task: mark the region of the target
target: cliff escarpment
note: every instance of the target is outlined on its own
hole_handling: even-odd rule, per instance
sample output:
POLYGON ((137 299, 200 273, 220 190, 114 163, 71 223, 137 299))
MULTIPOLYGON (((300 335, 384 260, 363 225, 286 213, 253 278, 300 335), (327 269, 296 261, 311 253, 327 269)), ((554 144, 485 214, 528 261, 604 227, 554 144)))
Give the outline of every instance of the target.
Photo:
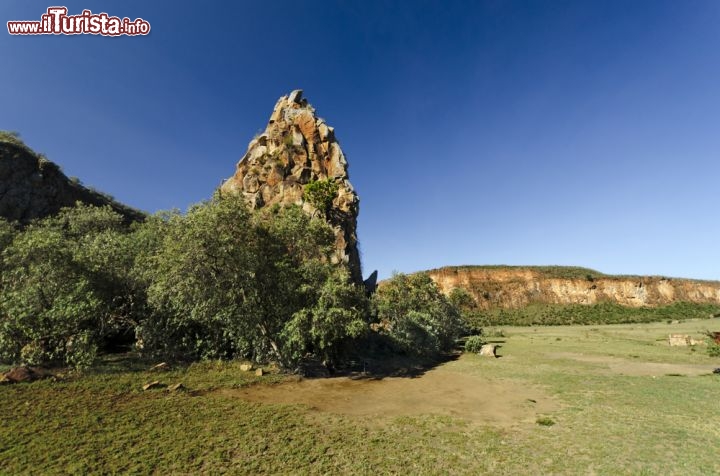
POLYGON ((469 292, 475 301, 478 309, 486 310, 497 309, 517 309, 536 304, 587 305, 609 303, 632 308, 665 306, 681 302, 720 305, 720 282, 649 276, 617 276, 605 275, 591 269, 553 266, 543 267, 484 266, 461 266, 436 269, 427 272, 446 294, 457 288, 462 288, 469 292))

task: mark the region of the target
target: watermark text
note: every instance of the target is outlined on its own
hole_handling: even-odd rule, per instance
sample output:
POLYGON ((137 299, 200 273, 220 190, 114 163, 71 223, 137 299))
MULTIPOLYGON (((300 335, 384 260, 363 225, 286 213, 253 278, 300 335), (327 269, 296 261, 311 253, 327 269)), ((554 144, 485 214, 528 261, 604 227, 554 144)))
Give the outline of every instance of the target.
POLYGON ((8 33, 12 35, 66 35, 89 34, 107 36, 132 36, 149 34, 151 28, 150 23, 140 18, 133 20, 111 16, 106 13, 96 14, 87 9, 83 10, 81 14, 75 15, 68 15, 68 8, 59 6, 48 8, 46 13, 42 15, 40 21, 7 21, 8 33))

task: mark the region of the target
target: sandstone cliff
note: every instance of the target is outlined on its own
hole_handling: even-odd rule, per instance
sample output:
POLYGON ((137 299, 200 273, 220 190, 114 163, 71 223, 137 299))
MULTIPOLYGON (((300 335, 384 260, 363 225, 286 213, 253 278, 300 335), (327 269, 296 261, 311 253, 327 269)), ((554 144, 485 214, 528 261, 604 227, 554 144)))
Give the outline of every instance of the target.
POLYGON ((362 282, 360 262, 357 244, 356 225, 359 208, 359 200, 349 180, 348 164, 337 140, 333 128, 315 114, 315 110, 302 96, 302 90, 295 90, 287 96, 281 97, 275 105, 266 129, 249 143, 247 151, 237 165, 235 174, 221 185, 221 193, 241 194, 253 209, 276 204, 282 205, 297 204, 310 214, 322 213, 334 228, 336 239, 334 260, 347 264, 356 283, 362 282), (304 185, 320 180, 327 180, 336 184, 337 190, 329 210, 319 211, 304 196, 304 185))
POLYGON ((0 216, 11 221, 26 223, 33 219, 40 218, 57 213, 61 208, 72 206, 77 202, 98 206, 109 205, 129 222, 143 219, 144 215, 140 212, 119 203, 105 195, 87 188, 65 176, 58 166, 35 153, 16 138, 3 135, 0 139, 0 216))
POLYGON ((645 276, 609 276, 592 270, 580 268, 550 267, 468 266, 458 267, 448 267, 432 270, 428 273, 444 292, 449 293, 453 288, 462 287, 471 294, 480 309, 504 308, 509 309, 519 308, 532 304, 590 304, 609 302, 629 307, 652 307, 681 302, 720 304, 720 282, 702 281, 673 278, 645 276))

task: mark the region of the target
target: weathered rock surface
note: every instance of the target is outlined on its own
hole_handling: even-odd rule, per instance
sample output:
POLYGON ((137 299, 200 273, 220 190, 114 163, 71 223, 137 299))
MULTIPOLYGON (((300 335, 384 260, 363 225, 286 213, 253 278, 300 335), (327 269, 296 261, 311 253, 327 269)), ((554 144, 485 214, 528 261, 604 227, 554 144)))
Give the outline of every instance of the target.
POLYGON ((480 356, 491 357, 495 358, 496 356, 496 350, 497 346, 494 344, 487 344, 483 345, 478 353, 480 356))
POLYGON ((142 387, 143 390, 146 391, 154 389, 163 388, 167 386, 159 381, 154 381, 145 384, 142 387))
POLYGON ((246 152, 237 165, 235 174, 221 185, 221 194, 241 194, 253 209, 277 204, 282 205, 296 204, 312 215, 318 212, 303 196, 304 186, 312 181, 330 180, 338 184, 338 191, 326 216, 335 231, 335 261, 347 263, 355 283, 362 284, 362 278, 356 231, 359 200, 349 180, 347 161, 335 136, 334 129, 315 114, 315 110, 302 96, 302 90, 295 90, 290 95, 281 97, 274 108, 265 131, 251 141, 246 152))
POLYGON ((121 204, 107 196, 87 188, 65 176, 57 165, 39 156, 26 146, 6 141, 0 139, 0 216, 9 220, 26 223, 33 219, 40 218, 57 213, 61 208, 74 206, 78 201, 89 205, 102 206, 109 205, 129 221, 143 220, 144 214, 121 204))
POLYGON ((685 346, 689 345, 690 337, 689 335, 681 334, 670 334, 668 337, 668 342, 670 346, 685 346))
POLYGON ((504 308, 508 309, 519 308, 532 304, 593 304, 603 302, 611 302, 630 307, 661 306, 681 302, 720 304, 720 282, 648 276, 606 276, 591 270, 583 277, 560 277, 553 274, 562 274, 562 267, 552 274, 533 267, 482 267, 465 266, 442 268, 427 272, 445 294, 457 287, 463 288, 471 294, 480 309, 504 308))
POLYGON ((52 377, 52 374, 45 370, 37 367, 20 366, 9 370, 6 372, 0 375, 0 383, 5 384, 9 384, 35 381, 40 379, 52 377))

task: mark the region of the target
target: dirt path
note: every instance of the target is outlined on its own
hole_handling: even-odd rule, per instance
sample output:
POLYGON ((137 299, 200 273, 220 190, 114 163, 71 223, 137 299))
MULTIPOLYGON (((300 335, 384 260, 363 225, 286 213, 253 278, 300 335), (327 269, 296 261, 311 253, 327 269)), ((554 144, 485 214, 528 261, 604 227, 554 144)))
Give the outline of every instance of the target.
POLYGON ((672 375, 697 376, 712 373, 713 368, 706 365, 680 364, 643 362, 639 362, 621 358, 608 356, 589 355, 567 352, 548 354, 548 356, 554 358, 569 359, 592 364, 597 364, 610 373, 629 376, 657 376, 672 375))
POLYGON ((299 404, 308 406, 310 410, 374 419, 430 414, 451 416, 473 423, 505 427, 524 422, 534 423, 538 415, 558 409, 559 405, 540 389, 530 386, 508 381, 494 381, 452 370, 452 363, 447 363, 427 372, 421 376, 413 378, 396 377, 379 380, 346 378, 310 379, 273 386, 260 385, 242 389, 224 391, 249 401, 263 403, 299 404))

